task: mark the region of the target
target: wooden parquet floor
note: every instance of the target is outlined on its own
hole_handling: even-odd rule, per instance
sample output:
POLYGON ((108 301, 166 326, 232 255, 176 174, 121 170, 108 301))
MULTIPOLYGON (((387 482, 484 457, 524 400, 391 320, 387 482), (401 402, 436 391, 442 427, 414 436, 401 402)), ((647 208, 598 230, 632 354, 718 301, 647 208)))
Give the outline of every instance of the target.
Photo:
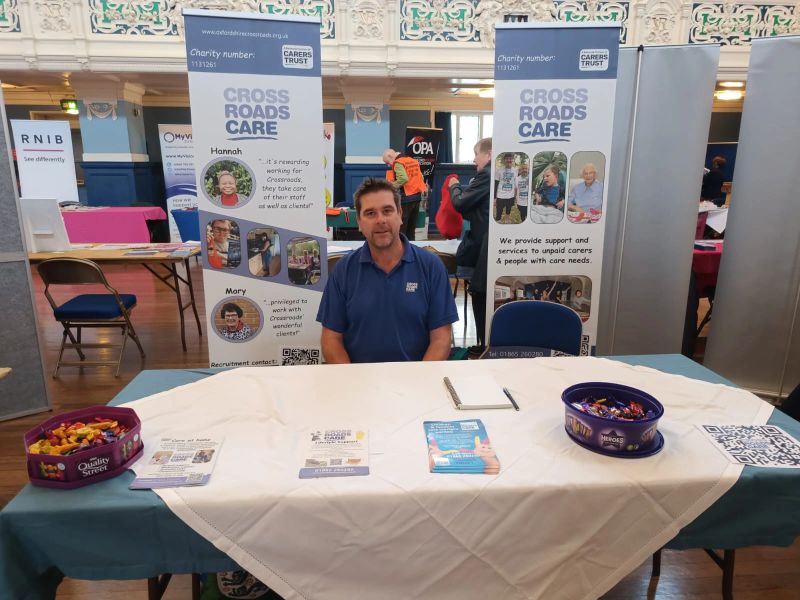
MULTIPOLYGON (((208 366, 208 358, 205 339, 198 336, 195 323, 187 318, 187 351, 183 353, 180 342, 177 312, 174 293, 139 266, 109 266, 104 268, 111 283, 122 292, 135 293, 139 300, 132 318, 147 355, 142 362, 132 344, 127 348, 119 378, 114 378, 111 368, 63 368, 58 379, 51 379, 62 329, 52 318, 52 313, 43 296, 41 282, 33 276, 39 319, 39 333, 43 342, 50 396, 55 413, 108 402, 142 369, 191 368, 208 366)), ((702 551, 664 551, 661 574, 656 587, 650 579, 649 562, 644 563, 604 596, 604 600, 664 599, 713 600, 720 598, 721 572, 702 551)), ((751 548, 738 551, 734 591, 736 600, 800 600, 800 542, 788 548, 751 548)), ((23 433, 47 416, 42 414, 0 423, 0 506, 4 506, 27 482, 22 441, 23 433)), ((60 586, 57 598, 61 600, 143 600, 147 597, 145 581, 77 581, 68 579, 60 586)), ((467 346, 475 343, 475 330, 470 307, 465 334, 463 322, 463 294, 456 301, 462 321, 455 326, 456 343, 467 346)), ((189 576, 174 576, 165 596, 167 600, 187 599, 191 597, 189 576)), ((204 313, 201 270, 195 262, 191 264, 201 318, 204 313)), ((119 335, 115 332, 101 330, 100 335, 119 335)))

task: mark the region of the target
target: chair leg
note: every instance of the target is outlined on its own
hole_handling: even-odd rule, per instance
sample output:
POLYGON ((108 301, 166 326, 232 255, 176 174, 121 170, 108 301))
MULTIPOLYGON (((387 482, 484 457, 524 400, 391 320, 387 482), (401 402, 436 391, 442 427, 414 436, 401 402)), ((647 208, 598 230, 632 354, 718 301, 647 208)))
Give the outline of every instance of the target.
POLYGON ((138 337, 138 336, 133 328, 132 323, 129 327, 128 335, 133 339, 139 350, 141 358, 145 358, 145 353, 138 337))
POLYGON ((192 600, 199 600, 201 592, 201 583, 199 574, 193 573, 191 577, 192 593, 192 600))
POLYGON ((469 286, 467 281, 464 282, 464 335, 466 339, 467 330, 468 312, 467 314, 468 304, 469 286))
POLYGON ((123 337, 117 362, 117 365, 114 377, 119 377, 119 373, 124 352, 126 344, 128 337, 128 330, 127 326, 122 326, 122 337, 123 337))
POLYGON ((58 356, 57 361, 56 367, 52 376, 53 378, 57 378, 60 367, 66 341, 69 331, 65 326, 64 331, 62 335, 62 341, 58 356))
POLYGON ((660 575, 662 549, 658 549, 652 556, 652 562, 651 577, 659 577, 660 575))
MULTIPOLYGON (((63 323, 62 324, 65 329, 66 335, 68 335, 71 343, 77 346, 81 345, 81 328, 77 327, 78 336, 76 340, 69 328, 69 326, 63 323)), ((75 349, 79 356, 81 361, 85 360, 86 356, 83 353, 80 347, 76 347, 75 349)))

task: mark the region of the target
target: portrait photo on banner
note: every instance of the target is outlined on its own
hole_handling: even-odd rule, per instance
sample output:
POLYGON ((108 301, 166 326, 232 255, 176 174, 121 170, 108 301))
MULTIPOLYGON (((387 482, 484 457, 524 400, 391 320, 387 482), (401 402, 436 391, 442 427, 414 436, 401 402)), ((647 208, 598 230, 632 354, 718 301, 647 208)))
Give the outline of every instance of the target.
POLYGON ((256 337, 263 327, 264 319, 262 311, 252 300, 239 296, 229 296, 219 301, 210 316, 212 323, 212 328, 218 336, 227 341, 236 343, 248 341, 256 337))
POLYGON ((213 219, 206 224, 207 253, 206 254, 209 267, 217 269, 234 268, 238 267, 241 261, 241 242, 238 224, 234 220, 224 219, 213 219))
POLYGON ((252 170, 243 162, 233 158, 227 157, 220 159, 215 159, 206 166, 202 173, 203 183, 203 192, 210 202, 220 208, 231 209, 243 206, 251 200, 254 194, 255 184, 255 177, 252 170))
POLYGON ((495 160, 495 190, 493 202, 493 212, 495 220, 502 224, 519 224, 525 221, 528 212, 530 183, 530 160, 527 154, 519 152, 501 152, 495 160))
POLYGON ((568 307, 576 311, 581 318, 582 322, 586 322, 590 317, 592 282, 589 277, 580 275, 550 275, 532 276, 514 275, 500 277, 495 281, 494 310, 498 309, 501 305, 518 300, 536 300, 554 302, 568 307))
POLYGON ((573 223, 596 223, 601 219, 603 210, 603 199, 606 159, 602 152, 594 151, 580 151, 573 154, 570 160, 567 206, 567 216, 569 221, 573 223))
POLYGON ((567 157, 564 153, 556 151, 544 151, 536 154, 533 159, 532 168, 532 185, 533 191, 530 212, 531 220, 537 224, 554 224, 563 221, 566 197, 567 157))
POLYGON ((288 260, 288 276, 291 283, 298 285, 312 285, 318 283, 321 277, 321 258, 319 241, 310 237, 298 237, 289 241, 287 246, 288 260))
POLYGON ((247 234, 248 267, 251 274, 258 277, 273 277, 281 271, 281 255, 280 236, 275 229, 267 227, 251 229, 247 234))

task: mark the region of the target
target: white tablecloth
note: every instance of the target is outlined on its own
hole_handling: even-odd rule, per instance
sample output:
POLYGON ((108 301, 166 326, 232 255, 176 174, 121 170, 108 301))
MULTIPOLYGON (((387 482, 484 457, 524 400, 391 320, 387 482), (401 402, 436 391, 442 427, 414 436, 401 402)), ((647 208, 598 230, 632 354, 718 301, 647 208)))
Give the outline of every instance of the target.
POLYGON ((539 359, 238 369, 128 404, 140 414, 145 445, 152 448, 159 437, 175 435, 225 436, 225 442, 209 486, 157 491, 171 509, 190 526, 286 598, 353 599, 425 598, 430 599, 508 598, 593 599, 603 594, 712 504, 734 484, 742 468, 729 463, 694 427, 702 423, 766 423, 773 407, 744 391, 596 358, 547 358, 539 359), (659 398, 667 410, 659 425, 667 441, 661 454, 639 460, 604 457, 580 448, 565 434, 561 390, 579 381, 612 381, 636 386, 659 398), (482 418, 502 466, 498 476, 429 474, 422 421, 482 418), (348 425, 369 427, 371 442, 371 475, 362 477, 302 480, 297 477, 304 448, 300 433, 311 427, 348 425), (522 410, 455 411, 445 392, 441 377, 485 373, 511 389, 522 410))

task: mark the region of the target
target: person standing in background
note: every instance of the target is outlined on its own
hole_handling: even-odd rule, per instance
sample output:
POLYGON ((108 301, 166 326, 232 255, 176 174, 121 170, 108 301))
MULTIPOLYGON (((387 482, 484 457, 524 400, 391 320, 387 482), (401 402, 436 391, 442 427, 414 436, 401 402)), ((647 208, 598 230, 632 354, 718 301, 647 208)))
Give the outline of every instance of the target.
POLYGON ((450 192, 453 206, 470 224, 470 228, 459 246, 456 256, 459 272, 463 269, 471 272, 470 287, 478 344, 470 349, 470 354, 479 355, 485 348, 487 282, 488 232, 491 207, 492 182, 491 177, 492 138, 485 138, 478 141, 474 148, 474 163, 477 168, 477 173, 464 190, 456 178, 450 182, 450 192))
POLYGON ((722 186, 725 180, 725 176, 723 170, 727 162, 725 158, 721 156, 715 156, 712 160, 712 167, 708 172, 704 174, 701 191, 701 200, 708 200, 719 206, 725 205, 725 195, 722 191, 722 186))
POLYGON ((522 164, 520 167, 517 179, 517 191, 516 204, 520 214, 520 222, 522 223, 526 221, 530 194, 530 184, 528 178, 529 172, 529 168, 527 164, 522 164))
POLYGON ((419 164, 415 159, 403 155, 390 148, 383 152, 383 161, 389 168, 386 173, 386 179, 392 183, 400 193, 402 210, 403 224, 402 232, 410 240, 415 240, 415 231, 422 195, 427 189, 419 164))

